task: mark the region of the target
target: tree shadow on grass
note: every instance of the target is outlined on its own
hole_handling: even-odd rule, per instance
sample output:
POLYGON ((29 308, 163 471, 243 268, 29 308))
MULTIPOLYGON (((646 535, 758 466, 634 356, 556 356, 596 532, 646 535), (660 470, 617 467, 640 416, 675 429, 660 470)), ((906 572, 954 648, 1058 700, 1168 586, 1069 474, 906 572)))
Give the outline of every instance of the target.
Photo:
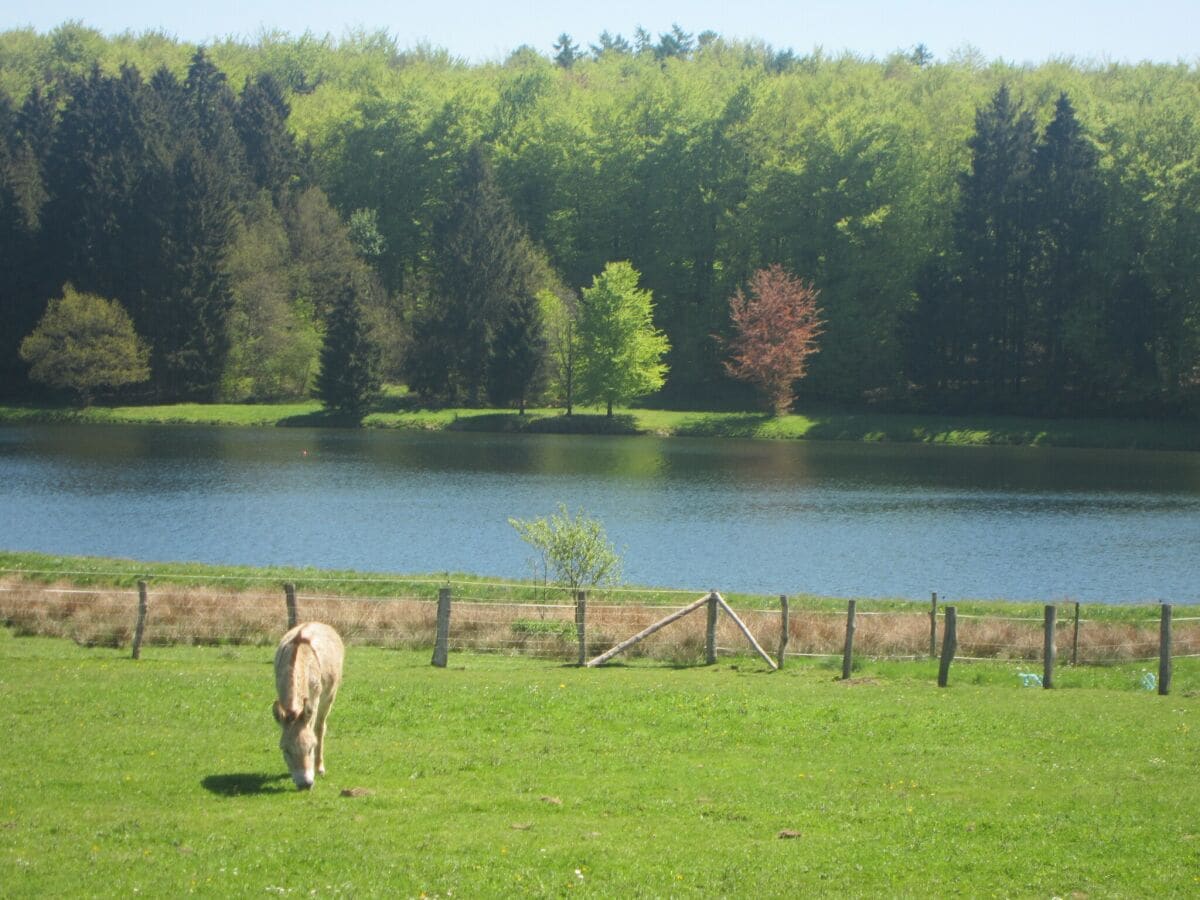
POLYGON ((759 428, 772 419, 770 415, 763 413, 710 413, 694 419, 685 419, 676 427, 675 432, 678 436, 700 437, 711 436, 752 438, 757 435, 759 428))
POLYGON ((459 416, 445 427, 447 431, 492 433, 503 432, 517 432, 524 431, 529 417, 519 416, 511 412, 498 412, 494 413, 484 413, 459 416))
POLYGON ((222 796, 239 796, 263 794, 285 793, 291 789, 290 777, 286 774, 244 773, 233 774, 220 774, 206 776, 201 783, 204 788, 212 793, 222 796))
POLYGON ((548 434, 621 435, 635 435, 644 433, 639 426, 635 414, 615 414, 610 417, 603 414, 582 414, 576 413, 571 415, 551 415, 533 419, 525 429, 530 432, 548 434))
POLYGON ((617 414, 610 417, 601 414, 547 415, 530 414, 522 416, 510 411, 461 416, 446 427, 448 431, 494 433, 566 434, 601 435, 634 435, 642 433, 635 416, 630 414, 617 414))
POLYGON ((277 424, 278 427, 335 428, 360 428, 362 424, 362 414, 357 415, 325 410, 320 410, 314 412, 291 416, 280 419, 277 424))

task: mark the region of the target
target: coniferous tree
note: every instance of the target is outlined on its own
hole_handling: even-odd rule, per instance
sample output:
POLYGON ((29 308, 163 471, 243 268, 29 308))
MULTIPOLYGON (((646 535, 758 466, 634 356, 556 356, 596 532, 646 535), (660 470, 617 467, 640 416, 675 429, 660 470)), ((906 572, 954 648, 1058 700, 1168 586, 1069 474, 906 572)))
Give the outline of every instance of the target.
POLYGON ((277 81, 269 73, 252 80, 248 77, 234 114, 234 125, 241 140, 249 178, 254 188, 268 191, 278 199, 297 171, 297 151, 294 138, 287 126, 290 108, 277 81))
POLYGON ((530 395, 536 390, 544 369, 548 348, 540 302, 532 292, 526 290, 513 298, 499 325, 495 339, 493 352, 488 362, 487 383, 487 395, 492 405, 507 406, 515 403, 523 415, 530 395))
POLYGON ((53 136, 54 112, 36 89, 19 109, 14 109, 5 96, 0 93, 0 249, 0 321, 0 394, 17 396, 27 389, 27 368, 18 357, 19 342, 34 327, 45 304, 44 299, 53 289, 48 282, 48 267, 38 237, 45 195, 43 176, 44 159, 53 136))
POLYGON ((1078 333, 1081 320, 1093 319, 1103 304, 1097 258, 1103 222, 1099 199, 1098 151, 1084 133, 1066 93, 1059 95, 1054 116, 1034 152, 1032 198, 1037 231, 1037 258, 1033 276, 1033 323, 1040 348, 1039 380, 1044 399, 1040 405, 1043 410, 1062 411, 1069 401, 1062 392, 1070 386, 1078 393, 1078 384, 1070 384, 1072 373, 1090 362, 1079 359, 1081 348, 1072 345, 1072 334, 1078 333))
POLYGON ((235 99, 224 76, 200 49, 195 54, 182 84, 166 73, 156 73, 151 86, 153 117, 168 128, 169 143, 162 147, 162 172, 159 178, 147 181, 143 204, 146 234, 157 234, 157 244, 148 239, 141 249, 161 252, 162 263, 156 268, 152 260, 143 260, 154 276, 135 308, 135 319, 152 346, 153 389, 164 399, 212 400, 219 394, 229 346, 228 317, 234 303, 223 258, 235 235, 237 208, 248 196, 243 152, 234 124, 235 99))
POLYGON ((929 259, 916 273, 914 287, 914 304, 899 320, 899 336, 905 375, 915 389, 918 401, 926 408, 946 408, 960 401, 959 388, 965 376, 966 348, 970 330, 968 324, 969 310, 963 294, 961 278, 955 267, 942 255, 929 259))
POLYGON ((151 141, 140 110, 140 79, 135 71, 126 67, 118 77, 106 76, 95 66, 87 77, 74 80, 46 164, 47 203, 42 231, 47 262, 59 283, 69 281, 81 290, 124 301, 135 289, 131 283, 139 276, 127 255, 131 245, 127 230, 137 210, 137 193, 146 164, 146 148, 151 141))
POLYGON ((217 68, 200 47, 193 56, 183 87, 183 98, 188 125, 205 156, 214 161, 230 184, 236 186, 236 192, 245 196, 246 158, 235 124, 238 103, 228 84, 226 75, 217 68))
POLYGON ((552 46, 555 51, 554 62, 563 69, 570 69, 581 57, 580 47, 573 41, 570 35, 564 32, 558 38, 552 46))
POLYGON ((660 34, 658 43, 654 48, 655 57, 661 60, 671 58, 685 58, 691 55, 695 45, 691 34, 685 31, 677 24, 673 24, 670 32, 660 34))
POLYGON ((234 237, 234 207, 225 173, 194 144, 179 157, 173 170, 171 199, 166 207, 166 243, 172 252, 167 295, 156 304, 155 376, 158 389, 174 399, 214 400, 219 390, 228 348, 228 314, 234 303, 222 257, 234 237))
POLYGON ((1031 205, 1032 190, 1031 179, 1036 134, 1032 115, 1011 97, 1008 85, 1001 85, 989 104, 976 112, 975 131, 968 143, 972 155, 970 170, 960 177, 960 202, 955 218, 955 242, 962 268, 965 296, 971 308, 969 344, 976 363, 975 379, 983 394, 976 397, 988 406, 1011 404, 1020 393, 1027 357, 1031 267, 1036 257, 1036 238, 1031 205))
POLYGON ((589 45, 593 57, 598 59, 607 54, 628 55, 632 49, 629 41, 620 34, 614 36, 606 30, 599 35, 598 43, 589 45))
POLYGON ((380 386, 378 371, 378 351, 372 342, 364 319, 362 306, 357 290, 351 281, 346 280, 329 313, 320 356, 320 368, 316 382, 316 394, 326 409, 345 415, 361 418, 378 393, 380 386))
POLYGON ((537 342, 541 318, 527 310, 537 289, 533 248, 498 187, 482 146, 476 145, 468 152, 447 212, 435 226, 433 240, 435 269, 429 299, 414 325, 414 354, 410 362, 410 383, 418 393, 477 404, 489 392, 489 381, 494 381, 496 392, 514 400, 522 393, 501 386, 491 362, 501 340, 516 341, 502 352, 514 359, 537 342), (509 325, 512 316, 525 317, 521 325, 509 325))

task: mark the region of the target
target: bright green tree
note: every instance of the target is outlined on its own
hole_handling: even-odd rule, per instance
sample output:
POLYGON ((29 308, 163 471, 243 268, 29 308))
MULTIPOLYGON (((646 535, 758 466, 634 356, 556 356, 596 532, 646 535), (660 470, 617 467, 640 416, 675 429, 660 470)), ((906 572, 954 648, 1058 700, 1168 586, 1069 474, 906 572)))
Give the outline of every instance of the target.
POLYGON ((62 298, 52 299, 44 315, 33 332, 25 338, 20 347, 20 357, 30 365, 30 378, 35 381, 74 392, 86 407, 98 390, 143 382, 149 378, 148 350, 136 333, 129 315, 118 302, 76 291, 71 285, 65 285, 62 298))
POLYGON ((548 389, 555 400, 561 401, 568 416, 573 414, 578 367, 579 347, 578 325, 579 301, 573 293, 566 290, 543 289, 538 295, 548 343, 548 389))
POLYGON ((602 273, 594 278, 592 286, 583 290, 578 328, 580 357, 579 394, 583 402, 604 402, 608 417, 612 416, 614 403, 627 402, 662 388, 668 367, 661 361, 670 348, 666 336, 655 327, 653 321, 653 299, 650 291, 639 288, 640 273, 627 261, 608 263, 602 273))
POLYGON ((601 523, 590 517, 581 509, 573 517, 565 505, 560 504, 557 514, 532 520, 508 519, 509 523, 526 543, 533 547, 538 555, 534 565, 544 582, 548 582, 552 572, 555 583, 575 591, 587 587, 617 582, 620 576, 621 558, 609 541, 601 523))

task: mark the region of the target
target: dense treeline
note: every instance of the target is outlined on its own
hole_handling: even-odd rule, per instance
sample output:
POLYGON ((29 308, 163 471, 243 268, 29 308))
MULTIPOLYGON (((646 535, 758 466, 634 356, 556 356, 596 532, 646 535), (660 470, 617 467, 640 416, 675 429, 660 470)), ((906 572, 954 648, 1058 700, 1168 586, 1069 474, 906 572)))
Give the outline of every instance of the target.
POLYGON ((987 64, 967 53, 936 63, 923 48, 881 60, 804 55, 706 34, 608 35, 586 48, 562 34, 552 59, 522 47, 501 62, 471 66, 426 46, 403 51, 388 34, 354 34, 339 42, 274 34, 196 49, 156 34, 103 37, 76 24, 45 35, 16 30, 0 35, 0 299, 4 386, 23 391, 26 371, 15 349, 64 285, 122 302, 151 352, 152 381, 138 389, 162 397, 268 397, 300 394, 316 385, 334 310, 352 309, 375 344, 382 377, 407 380, 430 396, 517 405, 563 382, 534 363, 558 356, 546 310, 529 298, 554 293, 569 310, 608 261, 629 260, 654 299, 654 324, 666 335, 669 402, 753 401, 722 367, 731 296, 758 270, 777 263, 819 289, 824 331, 800 392, 810 398, 946 410, 1195 415, 1200 403, 1200 70, 1184 65, 987 64))

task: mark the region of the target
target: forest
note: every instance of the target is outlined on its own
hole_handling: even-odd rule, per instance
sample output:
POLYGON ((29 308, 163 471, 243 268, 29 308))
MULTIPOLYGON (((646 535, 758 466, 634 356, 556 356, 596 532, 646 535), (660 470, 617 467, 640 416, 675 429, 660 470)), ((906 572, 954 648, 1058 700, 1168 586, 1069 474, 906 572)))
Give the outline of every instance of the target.
POLYGON ((811 286, 820 310, 820 331, 796 393, 802 402, 916 411, 1195 418, 1200 412, 1200 67, 1056 60, 1021 67, 962 50, 937 59, 922 45, 880 59, 795 51, 707 32, 559 37, 551 55, 520 46, 501 61, 474 64, 382 31, 327 37, 270 33, 198 47, 155 32, 109 36, 70 22, 44 35, 28 29, 0 32, 0 395, 19 401, 57 396, 45 372, 96 363, 72 337, 45 339, 53 312, 123 336, 124 381, 113 376, 99 392, 131 401, 274 400, 316 395, 353 411, 383 382, 405 384, 421 402, 517 406, 649 397, 658 406, 752 408, 760 399, 731 376, 732 300, 771 266, 811 286), (573 372, 575 341, 628 316, 619 302, 598 313, 616 285, 641 305, 652 354, 636 387, 604 385, 591 363, 573 372))

